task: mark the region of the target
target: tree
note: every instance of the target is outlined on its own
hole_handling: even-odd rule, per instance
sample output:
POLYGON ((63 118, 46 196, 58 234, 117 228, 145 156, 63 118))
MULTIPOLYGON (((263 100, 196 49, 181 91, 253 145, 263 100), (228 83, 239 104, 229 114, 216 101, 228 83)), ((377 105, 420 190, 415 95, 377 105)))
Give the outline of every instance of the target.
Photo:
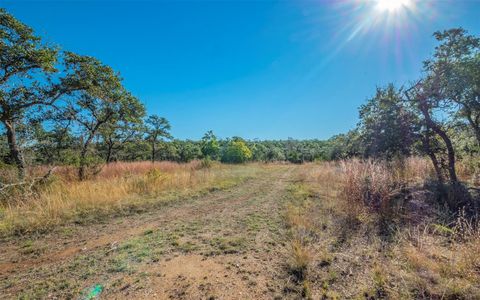
POLYGON ((144 116, 144 106, 122 86, 121 79, 117 73, 113 71, 110 67, 103 64, 95 58, 87 56, 80 56, 69 52, 66 61, 75 72, 67 79, 74 82, 82 88, 70 94, 70 98, 64 110, 63 115, 66 120, 75 122, 81 136, 82 144, 80 152, 80 159, 78 173, 79 179, 82 180, 86 178, 87 156, 90 145, 101 129, 117 122, 139 122, 140 118, 144 116))
POLYGON ((361 156, 365 152, 358 129, 348 131, 346 134, 339 134, 334 136, 327 140, 326 151, 325 157, 329 160, 335 160, 361 156))
POLYGON ((458 178, 456 174, 455 163, 455 152, 452 141, 447 133, 446 125, 440 121, 435 119, 433 112, 440 107, 440 102, 438 98, 439 82, 435 80, 435 76, 427 76, 426 78, 418 82, 412 87, 405 92, 405 94, 411 103, 413 103, 420 112, 423 117, 421 121, 424 127, 423 145, 425 150, 431 159, 437 174, 438 179, 442 182, 443 180, 441 160, 437 159, 438 150, 433 150, 431 143, 437 141, 432 134, 438 135, 438 136, 443 143, 447 153, 447 165, 443 168, 446 168, 448 172, 449 180, 454 185, 458 183, 458 178))
POLYGON ((137 137, 140 135, 143 129, 141 123, 141 119, 137 119, 131 122, 124 120, 118 120, 117 122, 113 121, 108 123, 103 127, 99 130, 100 136, 102 140, 102 146, 104 146, 105 156, 105 161, 107 164, 111 162, 116 154, 125 144, 138 139, 137 137))
POLYGON ((188 140, 184 141, 175 141, 175 143, 179 146, 177 146, 179 158, 177 159, 181 162, 188 162, 192 160, 200 158, 202 155, 201 147, 195 142, 188 140))
MULTIPOLYGON (((160 160, 176 161, 180 161, 180 146, 179 141, 160 141, 158 144, 157 149, 157 153, 155 157, 160 160)), ((149 146, 149 151, 151 151, 151 146, 149 146)), ((150 153, 149 158, 151 155, 150 153)))
POLYGON ((437 84, 436 97, 439 104, 444 111, 449 113, 452 119, 462 120, 471 128, 475 135, 478 143, 480 146, 480 38, 470 35, 462 28, 455 28, 448 30, 434 33, 435 38, 441 43, 435 49, 434 57, 425 62, 425 69, 430 76, 430 80, 434 80, 437 84))
POLYGON ((454 146, 448 128, 455 124, 455 120, 466 120, 476 135, 478 144, 480 141, 480 79, 479 62, 480 39, 472 36, 466 35, 466 31, 460 28, 440 32, 434 32, 435 38, 441 43, 436 47, 433 57, 424 63, 425 76, 406 92, 407 97, 416 107, 423 117, 424 128, 423 143, 425 149, 432 161, 437 172, 438 180, 443 181, 442 168, 447 170, 449 181, 456 186, 458 182, 455 166, 456 158, 454 146), (438 143, 437 136, 442 144, 437 149, 445 149, 448 163, 443 167, 442 160, 437 158, 439 151, 434 152, 433 144, 438 143), (438 119, 438 115, 443 115, 443 120, 438 119))
POLYGON ((120 161, 142 161, 150 159, 150 147, 149 143, 144 140, 142 136, 135 136, 135 138, 125 143, 121 149, 117 152, 117 156, 120 161))
POLYGON ((35 141, 31 147, 35 155, 36 162, 43 164, 66 164, 72 163, 76 160, 73 154, 76 149, 78 149, 78 144, 75 138, 71 133, 69 126, 62 126, 57 122, 51 130, 46 130, 42 124, 38 124, 34 127, 35 135, 35 141))
POLYGON ((57 61, 57 50, 44 44, 39 37, 34 35, 32 29, 14 18, 3 9, 0 9, 0 120, 5 128, 9 149, 10 161, 15 164, 22 179, 25 174, 25 164, 21 150, 18 145, 16 128, 23 120, 27 111, 36 108, 52 105, 58 98, 57 93, 45 92, 50 89, 50 83, 46 75, 55 72, 55 65, 57 61))
POLYGON ((152 115, 147 118, 145 122, 146 126, 147 140, 151 146, 151 160, 153 164, 155 162, 155 158, 157 151, 157 144, 160 139, 164 138, 168 139, 172 138, 169 132, 171 128, 170 124, 166 118, 156 115, 152 115))
POLYGON ((277 161, 281 161, 285 160, 285 156, 284 151, 280 147, 273 145, 270 147, 269 147, 266 153, 266 161, 270 162, 277 161))
POLYGON ((433 57, 424 63, 425 77, 414 85, 407 94, 414 103, 423 116, 424 126, 423 144, 434 165, 439 181, 444 182, 442 169, 446 169, 449 181, 456 186, 458 180, 455 167, 456 163, 456 151, 450 135, 451 127, 466 123, 476 135, 477 145, 480 145, 480 39, 470 35, 462 28, 455 28, 433 34, 440 43, 435 49, 433 57), (441 151, 445 148, 447 165, 442 164, 441 151), (439 120, 438 115, 443 115, 443 120, 439 120))
POLYGON ((394 157, 405 157, 411 154, 412 147, 416 140, 416 132, 418 129, 416 117, 406 106, 401 91, 396 89, 392 83, 385 88, 377 88, 376 95, 367 101, 367 103, 361 106, 359 111, 360 119, 358 126, 359 133, 365 148, 365 156, 380 157, 390 159, 394 157))
POLYGON ((218 158, 220 151, 220 146, 216 137, 212 130, 206 132, 201 141, 201 150, 204 157, 209 158, 214 160, 218 159, 218 158))
POLYGON ((227 146, 222 156, 222 161, 229 163, 244 163, 252 158, 252 153, 244 141, 237 138, 230 141, 227 146))
POLYGON ((250 144, 249 148, 251 149, 252 155, 252 160, 257 161, 264 161, 264 162, 268 161, 267 156, 267 146, 264 144, 258 141, 255 142, 250 144))

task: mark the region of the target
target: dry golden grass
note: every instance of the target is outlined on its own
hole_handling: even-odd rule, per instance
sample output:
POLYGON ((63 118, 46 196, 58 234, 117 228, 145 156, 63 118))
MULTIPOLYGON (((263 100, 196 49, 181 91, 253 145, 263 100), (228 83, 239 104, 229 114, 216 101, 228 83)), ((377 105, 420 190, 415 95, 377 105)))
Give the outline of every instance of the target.
POLYGON ((99 219, 112 214, 123 214, 150 208, 156 205, 182 197, 186 197, 216 189, 227 188, 253 175, 262 168, 257 165, 242 165, 238 166, 217 164, 207 169, 199 169, 199 162, 192 162, 188 164, 180 164, 168 162, 157 163, 153 164, 149 162, 138 162, 134 163, 115 163, 107 166, 94 178, 80 182, 70 175, 74 173, 73 169, 65 167, 58 170, 50 183, 45 186, 34 196, 16 201, 10 201, 2 206, 0 213, 0 234, 22 233, 48 230, 55 226, 69 221, 86 222, 99 219))
POLYGON ((402 274, 411 291, 417 289, 417 293, 424 295, 429 298, 460 299, 480 299, 480 255, 477 250, 480 249, 480 235, 476 235, 465 241, 456 241, 453 236, 440 236, 428 230, 417 230, 413 235, 409 233, 408 238, 400 234, 400 242, 394 249, 395 256, 397 261, 398 274, 402 274))
MULTIPOLYGON (((309 164, 304 166, 300 175, 302 190, 310 190, 306 201, 310 205, 308 210, 298 210, 298 206, 287 209, 287 223, 298 228, 308 228, 319 235, 315 243, 306 245, 298 238, 292 251, 292 257, 297 257, 298 263, 292 266, 302 266, 304 256, 309 260, 305 281, 309 283, 313 298, 330 299, 361 298, 380 299, 480 299, 480 225, 462 215, 452 224, 443 224, 442 218, 425 217, 420 225, 409 223, 408 210, 401 211, 406 221, 398 222, 386 233, 385 224, 377 220, 399 217, 394 214, 383 214, 381 209, 372 209, 369 201, 376 198, 381 208, 381 203, 390 204, 397 190, 404 187, 407 191, 415 186, 415 192, 422 188, 424 182, 434 178, 429 161, 421 158, 410 158, 402 166, 392 163, 353 160, 334 163, 309 164), (300 254, 308 250, 308 256, 300 254)), ((416 194, 411 195, 412 199, 433 211, 438 208, 416 194)), ((468 181, 473 174, 466 172, 461 174, 468 181)), ((414 213, 427 213, 422 210, 414 213)), ((441 217, 445 212, 438 211, 441 217)))
POLYGON ((309 182, 317 184, 322 186, 321 193, 325 196, 332 197, 336 197, 338 193, 339 187, 341 183, 337 178, 342 174, 340 166, 337 162, 319 162, 321 163, 310 164, 306 164, 302 170, 299 176, 300 180, 304 182, 309 182))
POLYGON ((470 160, 469 159, 458 161, 456 165, 457 174, 460 179, 461 180, 477 186, 480 185, 480 162, 478 158, 470 160))
MULTIPOLYGON (((410 184, 423 183, 427 179, 435 178, 434 171, 430 161, 428 159, 420 157, 411 157, 405 160, 405 166, 403 169, 403 173, 401 178, 410 184)), ((398 168, 394 168, 393 171, 398 170, 398 168)))
POLYGON ((379 211, 385 211, 392 207, 395 196, 410 184, 419 182, 425 179, 428 174, 426 166, 419 159, 408 160, 400 165, 380 161, 366 160, 363 161, 354 159, 341 162, 342 172, 341 178, 343 183, 342 192, 343 199, 353 205, 361 205, 379 211))
MULTIPOLYGON (((90 178, 97 180, 121 177, 126 177, 136 175, 141 175, 153 170, 162 171, 160 172, 169 173, 176 172, 181 169, 186 171, 200 169, 202 164, 201 161, 195 160, 188 163, 181 163, 166 161, 162 161, 153 163, 149 161, 133 162, 115 162, 101 166, 98 173, 90 178)), ((56 166, 53 173, 64 181, 78 181, 78 169, 73 166, 56 166)), ((30 176, 40 176, 48 171, 52 167, 46 166, 37 166, 29 169, 28 172, 30 176)))
POLYGON ((294 239, 290 241, 291 251, 291 258, 289 264, 290 271, 296 276, 296 280, 303 281, 307 275, 308 268, 311 263, 312 257, 311 251, 309 249, 304 243, 304 242, 298 239, 294 239))

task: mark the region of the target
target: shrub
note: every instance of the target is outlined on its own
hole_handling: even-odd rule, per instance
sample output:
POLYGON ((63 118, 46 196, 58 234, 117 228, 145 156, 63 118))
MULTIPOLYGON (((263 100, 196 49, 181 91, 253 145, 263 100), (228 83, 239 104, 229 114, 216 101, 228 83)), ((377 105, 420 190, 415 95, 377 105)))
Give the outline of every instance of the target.
POLYGON ((223 162, 232 163, 243 163, 251 159, 252 157, 252 153, 244 141, 240 140, 232 140, 234 141, 230 141, 225 150, 223 154, 222 159, 223 162))

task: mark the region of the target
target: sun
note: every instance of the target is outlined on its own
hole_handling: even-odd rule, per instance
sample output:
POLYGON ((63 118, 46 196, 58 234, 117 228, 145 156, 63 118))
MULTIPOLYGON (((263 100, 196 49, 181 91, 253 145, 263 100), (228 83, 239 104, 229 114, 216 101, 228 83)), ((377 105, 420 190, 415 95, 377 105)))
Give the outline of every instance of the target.
POLYGON ((396 12, 400 10, 408 8, 411 4, 411 0, 376 0, 376 9, 381 12, 396 12))

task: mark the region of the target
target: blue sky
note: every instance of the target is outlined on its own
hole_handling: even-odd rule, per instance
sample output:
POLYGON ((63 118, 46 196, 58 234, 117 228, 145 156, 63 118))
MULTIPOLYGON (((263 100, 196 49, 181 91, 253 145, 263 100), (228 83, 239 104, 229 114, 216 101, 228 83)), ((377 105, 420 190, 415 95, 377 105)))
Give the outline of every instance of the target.
POLYGON ((314 1, 108 1, 0 1, 0 5, 29 25, 49 42, 71 51, 96 57, 120 72, 128 89, 145 103, 149 114, 160 114, 171 121, 173 135, 178 138, 198 139, 209 129, 221 137, 240 136, 250 139, 326 138, 353 128, 358 120, 357 108, 380 86, 393 82, 399 85, 417 78, 420 74, 421 62, 430 55, 435 44, 431 34, 435 31, 461 26, 476 35, 480 34, 480 1, 405 1, 409 6, 393 11, 379 10, 375 0, 314 1))

